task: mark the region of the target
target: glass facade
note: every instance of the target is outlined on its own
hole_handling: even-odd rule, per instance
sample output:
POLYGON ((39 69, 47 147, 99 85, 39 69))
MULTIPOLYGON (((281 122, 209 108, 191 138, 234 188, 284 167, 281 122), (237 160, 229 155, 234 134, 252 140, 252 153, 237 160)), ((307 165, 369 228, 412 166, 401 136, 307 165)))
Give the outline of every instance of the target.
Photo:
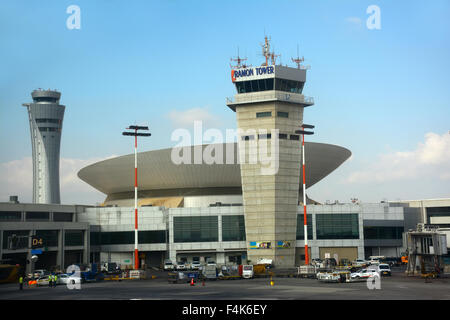
POLYGON ((82 246, 84 241, 83 240, 83 231, 79 230, 66 230, 65 233, 65 246, 82 246))
POLYGON ((236 88, 238 93, 242 93, 257 92, 271 90, 275 90, 293 93, 301 94, 304 86, 304 82, 302 82, 291 80, 281 79, 279 78, 275 79, 275 89, 274 86, 274 81, 273 77, 268 79, 264 79, 235 82, 236 88))
POLYGON ((36 230, 36 236, 41 237, 43 237, 42 238, 44 242, 44 247, 53 247, 58 246, 58 230, 36 230))
POLYGON ((402 239, 402 234, 405 228, 401 227, 379 227, 365 226, 364 229, 364 239, 402 239))
MULTIPOLYGON (((426 208, 427 216, 427 223, 429 224, 431 223, 430 218, 435 217, 449 217, 450 219, 450 207, 428 207, 426 208)), ((440 222, 439 226, 442 227, 450 227, 450 224, 441 224, 440 222)))
POLYGON ((26 221, 49 221, 49 212, 26 212, 26 221))
POLYGON ((0 221, 6 221, 4 222, 13 221, 20 221, 21 219, 21 212, 13 212, 4 211, 0 212, 0 221))
POLYGON ((335 239, 359 239, 359 231, 358 214, 316 214, 316 234, 318 240, 335 239))
POLYGON ((53 221, 58 222, 72 222, 72 213, 58 212, 54 212, 53 215, 53 221))
POLYGON ((218 241, 218 216, 195 216, 191 217, 173 217, 174 239, 174 243, 187 242, 214 242, 218 241))
POLYGON ((246 241, 245 232, 245 224, 243 215, 234 215, 230 216, 222 216, 222 241, 246 241))
POLYGON ((302 82, 277 78, 275 84, 275 90, 301 94, 303 89, 304 83, 302 82))
POLYGON ((17 241, 15 244, 15 248, 18 249, 28 248, 28 241, 29 231, 21 230, 16 230, 12 231, 8 230, 4 230, 6 231, 3 231, 3 239, 2 243, 3 245, 3 249, 8 249, 9 243, 10 240, 14 233, 17 237, 17 241))
MULTIPOLYGON (((297 224, 296 239, 299 240, 304 240, 304 215, 302 214, 298 214, 297 217, 297 224)), ((307 214, 307 225, 308 239, 312 240, 313 238, 312 216, 311 214, 307 214)))
MULTIPOLYGON (((113 245, 130 244, 134 244, 134 231, 124 231, 120 232, 90 232, 90 239, 91 245, 113 245)), ((138 231, 138 242, 141 244, 166 243, 166 230, 156 230, 154 231, 138 231)))
POLYGON ((242 93, 257 92, 262 91, 273 90, 274 88, 274 80, 275 79, 272 78, 268 79, 264 79, 248 81, 237 82, 235 83, 236 87, 238 93, 242 93))

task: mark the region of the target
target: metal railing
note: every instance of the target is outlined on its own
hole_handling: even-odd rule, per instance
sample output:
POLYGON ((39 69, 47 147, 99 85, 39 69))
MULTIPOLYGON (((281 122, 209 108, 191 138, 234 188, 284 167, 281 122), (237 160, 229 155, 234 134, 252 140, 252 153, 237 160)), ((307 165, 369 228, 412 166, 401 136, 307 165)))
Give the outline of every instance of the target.
POLYGON ((314 104, 314 98, 305 96, 298 94, 293 93, 276 91, 273 91, 269 93, 260 94, 262 93, 252 94, 252 93, 241 95, 237 95, 233 98, 231 97, 226 97, 227 104, 243 103, 247 103, 263 101, 272 100, 277 100, 297 103, 301 103, 310 105, 314 104))

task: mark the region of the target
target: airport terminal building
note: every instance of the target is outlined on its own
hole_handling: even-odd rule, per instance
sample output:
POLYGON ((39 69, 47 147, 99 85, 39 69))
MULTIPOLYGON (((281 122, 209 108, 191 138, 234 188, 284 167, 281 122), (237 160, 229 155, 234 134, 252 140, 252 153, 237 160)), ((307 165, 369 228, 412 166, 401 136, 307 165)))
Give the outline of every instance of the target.
MULTIPOLYGON (((123 268, 133 266, 134 232, 134 207, 112 206, 102 207, 8 203, 0 203, 0 240, 0 259, 23 264, 31 253, 29 243, 32 235, 42 236, 46 243, 34 268, 66 267, 74 263, 116 262, 123 268), (22 239, 17 248, 9 248, 9 240, 14 233, 22 239)), ((206 261, 210 259, 222 264, 254 263, 248 258, 243 206, 238 203, 212 203, 202 207, 182 207, 144 206, 139 208, 139 248, 141 264, 145 267, 160 267, 165 259, 190 262, 194 260, 206 261)), ((360 259, 375 255, 399 257, 405 249, 403 234, 410 229, 415 229, 417 223, 423 223, 422 208, 411 207, 405 203, 347 204, 308 204, 308 233, 311 258, 323 258, 327 256, 334 258, 360 259)), ((441 212, 440 218, 450 220, 450 199, 427 200, 424 208, 427 217, 437 211, 441 212)), ((299 224, 296 229, 295 256, 295 265, 302 265, 304 261, 303 226, 299 224)), ((297 215, 303 216, 303 206, 298 206, 297 215)), ((207 203, 210 195, 196 201, 207 203)))
MULTIPOLYGON (((263 52, 266 60, 259 68, 239 64, 231 69, 231 79, 238 93, 232 98, 227 98, 226 106, 237 115, 237 142, 177 147, 137 153, 138 177, 138 232, 135 219, 135 160, 132 154, 101 161, 81 169, 78 173, 80 179, 106 195, 103 206, 69 206, 54 204, 21 204, 16 200, 0 204, 0 258, 22 264, 30 261, 32 238, 40 235, 46 245, 34 252, 40 256, 36 266, 57 266, 64 268, 73 263, 115 262, 122 266, 132 267, 135 260, 135 244, 137 239, 140 265, 160 267, 165 259, 175 261, 213 260, 220 264, 256 263, 261 259, 270 259, 276 267, 293 267, 305 264, 305 258, 363 259, 371 255, 400 256, 405 249, 404 232, 415 228, 418 222, 450 226, 450 199, 369 204, 357 203, 346 204, 334 203, 320 204, 304 195, 302 186, 311 187, 335 170, 351 156, 350 150, 340 146, 323 143, 304 142, 304 110, 314 105, 314 99, 303 95, 307 70, 297 58, 297 68, 277 65, 266 36, 263 52), (307 224, 303 225, 303 195, 307 205, 307 224), (308 252, 305 252, 305 231, 308 236, 308 252), (302 163, 306 163, 306 172, 302 170, 302 163)), ((36 116, 32 128, 32 132, 61 132, 64 107, 59 105, 59 93, 47 91, 33 93, 34 104, 59 108, 58 116, 46 109, 36 116)), ((51 146, 57 159, 59 155, 59 135, 51 146)), ((51 185, 59 188, 59 183, 45 183, 40 189, 51 185)), ((59 203, 59 193, 55 201, 42 198, 44 202, 59 203)), ((36 144, 43 144, 37 135, 36 144)), ((38 198, 34 195, 33 202, 40 202, 38 198)))

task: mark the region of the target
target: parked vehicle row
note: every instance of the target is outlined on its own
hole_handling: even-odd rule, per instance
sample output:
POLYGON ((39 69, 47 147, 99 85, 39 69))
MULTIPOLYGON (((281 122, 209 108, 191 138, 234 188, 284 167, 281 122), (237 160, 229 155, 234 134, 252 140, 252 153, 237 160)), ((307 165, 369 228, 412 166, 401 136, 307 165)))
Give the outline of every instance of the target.
POLYGON ((209 260, 207 263, 203 264, 198 261, 193 261, 193 262, 189 264, 185 262, 181 261, 174 263, 170 260, 166 260, 163 267, 164 271, 176 271, 197 270, 201 270, 206 266, 216 265, 215 261, 209 260))

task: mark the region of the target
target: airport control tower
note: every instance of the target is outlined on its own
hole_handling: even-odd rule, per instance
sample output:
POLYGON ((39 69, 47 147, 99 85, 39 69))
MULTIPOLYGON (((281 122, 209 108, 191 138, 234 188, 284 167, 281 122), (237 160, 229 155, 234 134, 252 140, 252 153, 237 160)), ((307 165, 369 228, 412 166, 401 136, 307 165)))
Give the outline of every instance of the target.
POLYGON ((33 103, 22 104, 28 109, 32 147, 33 173, 33 203, 60 204, 59 161, 61 135, 65 106, 59 104, 61 93, 56 91, 39 89, 32 92, 33 103))
POLYGON ((275 266, 285 268, 294 267, 296 250, 297 211, 299 203, 299 183, 301 167, 301 136, 294 131, 300 130, 303 123, 303 111, 305 107, 313 105, 313 98, 305 97, 302 93, 306 78, 306 68, 301 65, 301 59, 292 60, 297 63, 297 67, 289 67, 275 64, 277 55, 270 51, 270 40, 266 37, 262 48, 265 61, 261 66, 253 67, 242 64, 245 59, 237 58, 237 65, 232 67, 231 74, 232 80, 237 90, 235 97, 227 100, 227 106, 236 112, 237 121, 240 164, 246 232, 247 254, 252 263, 257 263, 262 259, 270 259, 275 266))

